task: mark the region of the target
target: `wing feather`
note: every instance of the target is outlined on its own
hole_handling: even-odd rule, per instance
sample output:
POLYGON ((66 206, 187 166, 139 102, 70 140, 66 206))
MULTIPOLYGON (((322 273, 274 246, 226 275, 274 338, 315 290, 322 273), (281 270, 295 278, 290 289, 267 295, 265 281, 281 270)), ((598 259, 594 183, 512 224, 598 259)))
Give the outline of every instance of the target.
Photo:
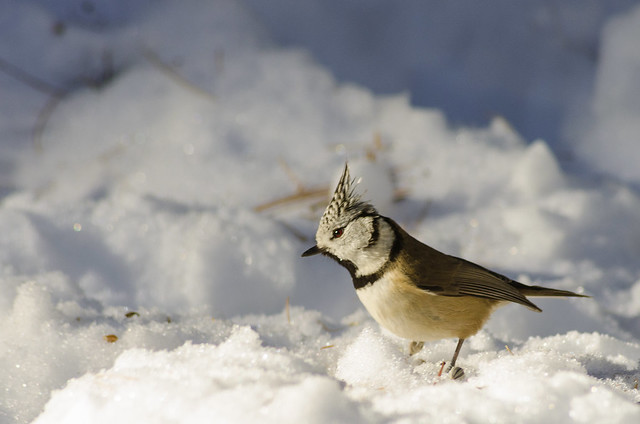
POLYGON ((542 311, 536 305, 531 302, 515 287, 511 284, 512 280, 502 275, 460 258, 449 256, 452 271, 447 284, 440 286, 418 284, 418 287, 434 292, 434 294, 448 296, 472 296, 502 301, 508 301, 521 304, 535 311, 542 311))
POLYGON ((405 268, 405 272, 412 276, 412 280, 416 286, 434 295, 447 296, 471 296, 501 301, 507 301, 520 304, 532 310, 541 312, 540 308, 527 299, 519 289, 523 285, 495 272, 463 259, 445 254, 422 243, 415 239, 407 233, 392 220, 388 220, 402 239, 405 245, 401 252, 401 262, 405 268))

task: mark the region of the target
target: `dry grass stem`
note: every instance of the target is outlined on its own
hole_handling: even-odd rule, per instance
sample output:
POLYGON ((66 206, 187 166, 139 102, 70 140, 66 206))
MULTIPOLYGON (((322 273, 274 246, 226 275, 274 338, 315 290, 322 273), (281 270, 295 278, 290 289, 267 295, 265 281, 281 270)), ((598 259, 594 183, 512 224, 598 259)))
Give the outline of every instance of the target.
POLYGON ((278 162, 291 181, 295 184, 296 188, 296 192, 303 192, 304 190, 304 185, 283 158, 279 158, 278 162))
POLYGON ((65 97, 67 93, 58 93, 50 95, 50 96, 45 104, 40 110, 37 116, 36 122, 33 129, 33 135, 32 137, 34 146, 37 152, 41 152, 43 149, 42 136, 51 116, 58 105, 65 97))
POLYGON ((37 91, 53 96, 58 96, 65 92, 65 90, 59 88, 32 75, 20 68, 5 60, 0 57, 0 71, 22 82, 37 91))
POLYGON ((179 85, 194 93, 207 98, 210 100, 215 100, 215 96, 190 81, 183 76, 170 65, 164 62, 156 52, 147 47, 143 47, 142 50, 143 56, 154 66, 179 85))
POLYGON ((275 207, 284 205, 289 203, 293 203, 313 198, 327 195, 329 188, 327 187, 323 187, 316 189, 309 189, 311 190, 304 189, 296 193, 273 200, 254 207, 254 211, 261 212, 275 207))
POLYGON ((287 320, 288 323, 291 324, 290 313, 290 298, 291 297, 287 296, 285 304, 285 308, 287 320))

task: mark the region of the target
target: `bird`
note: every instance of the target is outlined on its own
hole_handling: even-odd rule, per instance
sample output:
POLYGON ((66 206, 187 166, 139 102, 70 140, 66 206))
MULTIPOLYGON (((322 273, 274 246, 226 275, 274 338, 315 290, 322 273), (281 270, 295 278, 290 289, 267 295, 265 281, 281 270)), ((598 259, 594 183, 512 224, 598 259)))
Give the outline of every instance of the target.
POLYGON ((320 220, 315 237, 316 244, 302 253, 302 257, 321 254, 334 260, 349 272, 358 297, 366 309, 379 325, 401 338, 410 340, 409 354, 413 355, 422 349, 424 342, 456 337, 458 342, 446 372, 455 380, 464 376, 464 369, 455 366, 464 341, 478 332, 498 307, 512 302, 537 312, 543 311, 526 297, 590 297, 569 291, 526 285, 464 259, 443 253, 421 242, 409 234, 391 218, 381 215, 371 203, 364 201, 355 189, 356 182, 350 178, 349 167, 346 163, 333 195, 320 220))

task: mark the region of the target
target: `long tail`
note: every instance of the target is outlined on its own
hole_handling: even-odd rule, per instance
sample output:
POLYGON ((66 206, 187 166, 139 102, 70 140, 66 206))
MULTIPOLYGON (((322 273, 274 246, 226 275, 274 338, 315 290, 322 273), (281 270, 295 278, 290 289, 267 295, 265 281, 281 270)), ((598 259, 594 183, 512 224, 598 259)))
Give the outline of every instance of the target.
POLYGON ((538 286, 529 286, 518 282, 512 281, 511 284, 513 286, 521 293, 526 296, 539 297, 576 297, 591 298, 587 295, 578 294, 570 291, 565 290, 561 290, 549 288, 538 286))

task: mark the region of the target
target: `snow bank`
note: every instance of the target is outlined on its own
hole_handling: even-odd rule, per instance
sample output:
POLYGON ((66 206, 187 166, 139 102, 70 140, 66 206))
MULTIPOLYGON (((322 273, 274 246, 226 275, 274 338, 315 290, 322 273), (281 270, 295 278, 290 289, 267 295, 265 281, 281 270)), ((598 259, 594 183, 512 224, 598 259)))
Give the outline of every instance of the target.
POLYGON ((496 115, 505 117, 528 139, 544 138, 557 150, 573 152, 573 146, 563 144, 562 135, 566 121, 578 114, 584 114, 598 65, 603 63, 599 55, 602 28, 608 26, 610 17, 627 14, 637 2, 630 0, 592 1, 588 2, 528 1, 509 3, 499 0, 486 0, 480 5, 469 5, 466 1, 411 0, 403 2, 401 7, 385 0, 369 0, 365 9, 359 3, 336 0, 307 0, 302 2, 246 0, 276 40, 287 46, 305 46, 323 64, 331 68, 340 79, 353 81, 371 88, 378 93, 408 92, 415 104, 442 109, 453 122, 468 125, 485 125, 496 115))
POLYGON ((603 30, 601 48, 602 59, 599 63, 595 87, 589 110, 584 114, 589 120, 578 119, 576 124, 579 128, 575 129, 579 154, 594 167, 613 175, 636 183, 640 182, 640 172, 636 164, 640 161, 638 137, 640 130, 640 83, 637 77, 640 66, 640 53, 637 47, 637 41, 640 34, 640 7, 636 6, 633 10, 610 20, 603 30))
POLYGON ((47 408, 44 415, 35 422, 110 422, 114 420, 130 422, 150 421, 157 422, 236 422, 249 420, 283 422, 307 421, 320 423, 335 420, 351 420, 360 418, 356 406, 344 395, 338 382, 326 376, 318 375, 304 357, 272 347, 263 347, 258 334, 248 327, 226 325, 231 327, 227 338, 218 345, 210 344, 195 345, 188 343, 170 352, 153 352, 141 349, 131 349, 119 356, 111 369, 73 381, 47 408), (79 403, 82 407, 69 410, 68 402, 79 403))
MULTIPOLYGON (((0 404, 1 422, 188 422, 217 421, 305 422, 520 421, 630 422, 639 418, 640 280, 640 198, 633 186, 593 178, 593 169, 568 167, 542 139, 529 143, 502 117, 480 128, 454 127, 440 110, 413 107, 405 94, 379 96, 360 86, 338 81, 306 51, 275 46, 263 22, 241 2, 221 0, 213 2, 93 3, 91 14, 72 0, 59 7, 39 2, 1 2, 0 56, 65 92, 45 121, 35 145, 31 139, 33 125, 48 95, 4 72, 0 78, 0 126, 9 134, 1 140, 3 186, 0 213, 0 368, 5 384, 0 404), (545 312, 539 315, 513 304, 497 311, 484 330, 466 342, 458 361, 468 376, 460 383, 437 377, 441 361, 450 359, 455 340, 431 342, 414 358, 407 355, 407 342, 382 331, 359 304, 346 272, 326 258, 300 259, 299 254, 310 246, 328 191, 348 158, 367 198, 420 239, 441 250, 473 260, 522 281, 589 293, 594 299, 534 299, 545 312), (104 69, 104 49, 112 55, 110 78, 95 79, 104 69), (4 35, 18 36, 14 47, 4 35)), ((607 54, 599 67, 611 66, 607 54)))

